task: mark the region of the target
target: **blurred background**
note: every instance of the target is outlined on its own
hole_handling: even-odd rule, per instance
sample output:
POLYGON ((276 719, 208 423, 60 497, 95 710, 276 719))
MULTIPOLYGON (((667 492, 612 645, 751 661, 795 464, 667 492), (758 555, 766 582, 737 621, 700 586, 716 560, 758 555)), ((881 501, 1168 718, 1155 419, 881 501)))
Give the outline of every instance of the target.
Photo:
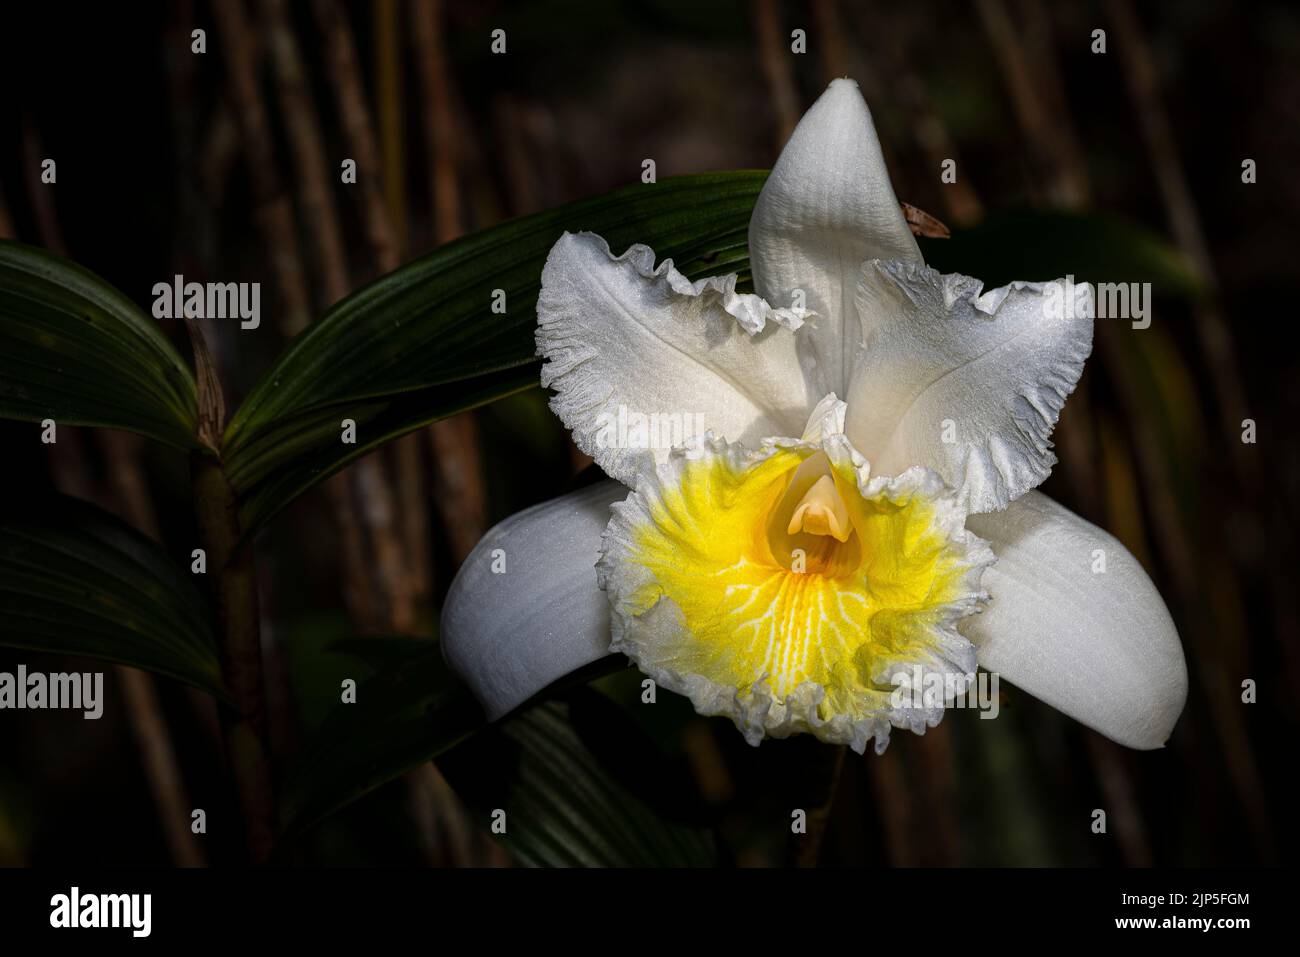
MULTIPOLYGON (((310 319, 363 283, 465 232, 638 181, 643 158, 655 159, 659 175, 771 166, 791 128, 832 77, 856 77, 872 108, 899 198, 947 224, 954 237, 924 242, 927 260, 996 283, 1074 273, 1117 281, 1154 274, 1157 295, 1150 329, 1100 322, 1093 357, 1055 435, 1062 462, 1044 490, 1119 537, 1144 563, 1176 617, 1191 673, 1188 706, 1167 749, 1147 754, 1123 750, 1004 683, 998 721, 956 710, 923 738, 899 733, 884 757, 845 755, 805 737, 748 748, 729 723, 702 718, 666 691, 655 708, 640 707, 638 674, 624 670, 565 693, 537 730, 590 761, 609 791, 674 830, 693 859, 740 865, 1219 865, 1280 862, 1298 849, 1289 801, 1300 679, 1295 596, 1300 368, 1290 343, 1300 101, 1300 10, 1290 3, 977 2, 570 2, 213 0, 123 5, 44 3, 6 10, 0 54, 0 234, 57 250, 100 274, 147 308, 153 284, 180 272, 188 279, 263 282, 263 333, 236 334, 233 322, 211 326, 217 365, 232 405, 310 319), (809 811, 810 836, 791 840, 790 808, 809 811), (1055 242, 1061 222, 1091 241, 1075 249, 1055 242), (57 190, 38 183, 43 157, 57 158, 57 190), (357 159, 358 185, 339 185, 341 159, 357 159), (1108 809, 1109 833, 1091 833, 1091 809, 1108 809), (940 183, 940 164, 956 159, 957 183, 940 183), (507 54, 491 53, 491 31, 505 30, 507 54), (806 53, 791 53, 791 31, 806 31, 806 53), (1258 683, 1258 703, 1242 704, 1245 679, 1258 683), (1242 183, 1243 160, 1256 160, 1257 183, 1242 183), (205 30, 206 53, 191 53, 193 29, 205 30), (1242 442, 1244 419, 1255 421, 1255 443, 1242 442), (1134 276, 1103 271, 1132 261, 1134 276)), ((355 634, 434 636, 440 599, 476 538, 496 520, 593 478, 537 389, 411 434, 303 497, 258 545, 275 757, 289 763, 335 702, 340 679, 366 667, 330 644, 355 634)), ((70 712, 0 714, 0 864, 204 864, 233 856, 212 702, 190 689, 125 668, 108 668, 109 707, 97 723, 70 712), (208 809, 208 838, 188 833, 190 807, 208 809)), ((356 802, 292 842, 285 859, 296 864, 511 865, 536 859, 488 834, 504 775, 545 775, 545 760, 520 770, 521 734, 494 728, 356 802)), ((55 488, 108 507, 187 563, 193 532, 185 457, 124 434, 67 428, 47 459, 29 451, 4 457, 11 505, 55 488)), ((0 669, 105 670, 99 663, 0 649, 0 669)), ((22 426, 0 422, 0 447, 14 449, 22 426)))

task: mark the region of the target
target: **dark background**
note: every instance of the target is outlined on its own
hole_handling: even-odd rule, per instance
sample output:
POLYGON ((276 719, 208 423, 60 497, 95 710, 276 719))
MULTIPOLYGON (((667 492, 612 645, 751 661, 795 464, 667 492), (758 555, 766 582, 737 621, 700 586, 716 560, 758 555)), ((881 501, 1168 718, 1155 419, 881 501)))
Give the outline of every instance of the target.
MULTIPOLYGON (((856 77, 873 110, 899 197, 961 231, 1016 210, 1061 210, 1137 223, 1180 257, 1198 292, 1159 296, 1151 330, 1105 327, 1056 436, 1063 461, 1044 490, 1120 537, 1148 568, 1178 621, 1191 674, 1188 706, 1166 750, 1146 754, 1122 750, 1007 685, 999 721, 955 711, 922 739, 899 733, 884 758, 849 756, 837 780, 820 861, 856 864, 1229 864, 1281 862, 1297 848, 1291 802, 1300 664, 1296 648, 1297 364, 1293 349, 1300 14, 1290 3, 803 2, 449 3, 342 4, 381 153, 383 195, 407 260, 462 232, 636 181, 647 156, 661 175, 770 166, 791 125, 835 75, 856 77), (1111 833, 1097 837, 1088 828, 1092 808, 1108 808, 1111 833), (940 184, 939 160, 957 158, 959 186, 940 184), (508 56, 489 55, 489 31, 507 30, 508 56), (789 31, 808 31, 808 53, 790 55, 789 31), (1258 443, 1241 444, 1241 419, 1257 421, 1258 443), (1241 161, 1257 160, 1258 183, 1242 185, 1241 161), (1259 703, 1242 705, 1240 683, 1256 680, 1259 703), (1107 29, 1107 54, 1089 52, 1096 27, 1107 29)), ((330 288, 356 286, 382 271, 354 200, 336 182, 339 158, 350 155, 323 52, 318 3, 290 3, 280 23, 302 56, 346 249, 345 275, 326 275, 311 255, 311 220, 268 53, 275 6, 246 4, 244 32, 233 34, 213 3, 7 5, 0 30, 0 227, 20 239, 64 251, 148 307, 153 283, 172 277, 263 282, 263 335, 234 335, 218 326, 217 359, 232 404, 280 351, 286 296, 268 275, 267 206, 288 203, 313 315, 330 305, 330 288), (248 143, 230 87, 230 45, 255 62, 277 184, 269 195, 250 175, 248 143), (58 160, 57 188, 33 181, 43 156, 58 160), (207 54, 189 53, 192 28, 207 30, 207 54)), ((262 597, 271 657, 276 749, 286 761, 324 713, 347 667, 324 647, 355 631, 434 633, 437 605, 468 545, 490 523, 583 481, 586 467, 536 389, 373 458, 394 479, 396 512, 376 518, 361 480, 348 487, 368 550, 396 541, 414 572, 398 596, 368 552, 363 584, 344 561, 338 502, 320 489, 297 503, 261 544, 262 597)), ((571 697, 570 712, 588 747, 628 789, 672 819, 717 826, 722 859, 745 865, 789 864, 788 808, 814 805, 833 751, 805 738, 747 748, 729 724, 697 718, 684 701, 662 702, 651 725, 634 708, 635 676, 621 673, 571 697)), ((0 649, 0 669, 104 669, 111 699, 101 722, 59 712, 0 713, 0 864, 164 863, 181 858, 168 841, 114 668, 0 649)), ((383 788, 295 842, 296 863, 509 863, 471 809, 492 780, 501 744, 489 733, 457 749, 425 773, 383 788)), ((145 444, 74 429, 48 462, 30 451, 29 427, 0 422, 10 506, 54 488, 96 500, 153 533, 182 561, 193 539, 183 458, 145 444)), ((155 690, 189 804, 209 810, 208 862, 230 857, 229 807, 207 701, 160 679, 155 690)), ((1013 217, 985 253, 1014 279, 1017 265, 1044 240, 1013 217)))

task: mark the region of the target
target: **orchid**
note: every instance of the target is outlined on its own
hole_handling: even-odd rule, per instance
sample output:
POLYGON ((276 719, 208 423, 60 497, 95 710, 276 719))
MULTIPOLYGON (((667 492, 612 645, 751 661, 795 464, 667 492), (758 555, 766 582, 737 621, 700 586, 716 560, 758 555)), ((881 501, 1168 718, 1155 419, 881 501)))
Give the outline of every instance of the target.
POLYGON ((1163 746, 1184 706, 1187 674, 1178 633, 1159 594, 1138 562, 1116 539, 1035 490, 1056 463, 1049 436, 1092 348, 1091 289, 1061 311, 1059 284, 1020 282, 985 292, 980 281, 927 268, 893 193, 869 110, 854 82, 833 81, 792 133, 755 206, 748 234, 754 293, 739 293, 735 274, 692 282, 643 245, 616 256, 598 235, 562 235, 547 258, 538 305, 537 345, 555 412, 610 479, 519 513, 491 530, 461 567, 441 615, 444 654, 495 720, 573 669, 612 653, 625 654, 660 686, 688 696, 700 714, 729 716, 749 742, 807 732, 824 741, 883 752, 893 727, 922 733, 943 718, 944 700, 903 708, 892 694, 903 674, 969 680, 981 666, 1121 744, 1143 749, 1163 746), (672 445, 609 441, 609 422, 629 409, 643 415, 697 413, 708 432, 672 445))

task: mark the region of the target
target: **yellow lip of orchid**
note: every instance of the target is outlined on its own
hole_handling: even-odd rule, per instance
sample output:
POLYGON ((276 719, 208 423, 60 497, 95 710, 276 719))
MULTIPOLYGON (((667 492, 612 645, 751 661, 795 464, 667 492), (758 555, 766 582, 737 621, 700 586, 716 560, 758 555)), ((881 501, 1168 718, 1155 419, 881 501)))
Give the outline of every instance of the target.
POLYGON ((870 739, 883 752, 893 725, 920 731, 939 722, 943 708, 895 708, 895 674, 910 673, 971 677, 977 667, 974 648, 955 626, 985 601, 978 579, 993 557, 985 542, 964 529, 966 510, 935 473, 917 467, 895 478, 871 477, 869 467, 842 433, 809 429, 810 438, 768 440, 756 451, 711 438, 673 453, 668 462, 644 473, 635 493, 614 509, 597 572, 612 601, 613 650, 626 654, 661 685, 690 697, 701 714, 730 716, 751 743, 804 731, 862 752, 870 739))

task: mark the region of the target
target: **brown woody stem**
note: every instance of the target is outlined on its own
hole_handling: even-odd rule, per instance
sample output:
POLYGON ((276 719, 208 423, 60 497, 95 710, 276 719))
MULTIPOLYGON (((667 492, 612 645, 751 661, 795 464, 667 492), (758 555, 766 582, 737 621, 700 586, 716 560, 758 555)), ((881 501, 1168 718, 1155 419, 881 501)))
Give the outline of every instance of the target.
POLYGON ((219 625, 218 645, 223 678, 234 704, 221 708, 228 761, 243 819, 247 848, 254 863, 264 863, 269 858, 274 841, 274 806, 267 731, 256 579, 251 544, 241 540, 241 531, 234 493, 217 459, 204 452, 195 452, 192 461, 192 482, 199 532, 214 579, 219 625))
POLYGON ((192 488, 200 540, 206 554, 209 573, 214 575, 219 630, 218 647, 223 679, 234 703, 221 708, 227 756, 243 820, 246 844, 252 862, 259 864, 268 861, 274 842, 274 799, 269 753, 257 585, 251 540, 243 538, 236 496, 222 468, 220 452, 225 416, 222 389, 203 331, 192 317, 185 320, 194 354, 197 389, 197 437, 201 447, 191 457, 192 488))

